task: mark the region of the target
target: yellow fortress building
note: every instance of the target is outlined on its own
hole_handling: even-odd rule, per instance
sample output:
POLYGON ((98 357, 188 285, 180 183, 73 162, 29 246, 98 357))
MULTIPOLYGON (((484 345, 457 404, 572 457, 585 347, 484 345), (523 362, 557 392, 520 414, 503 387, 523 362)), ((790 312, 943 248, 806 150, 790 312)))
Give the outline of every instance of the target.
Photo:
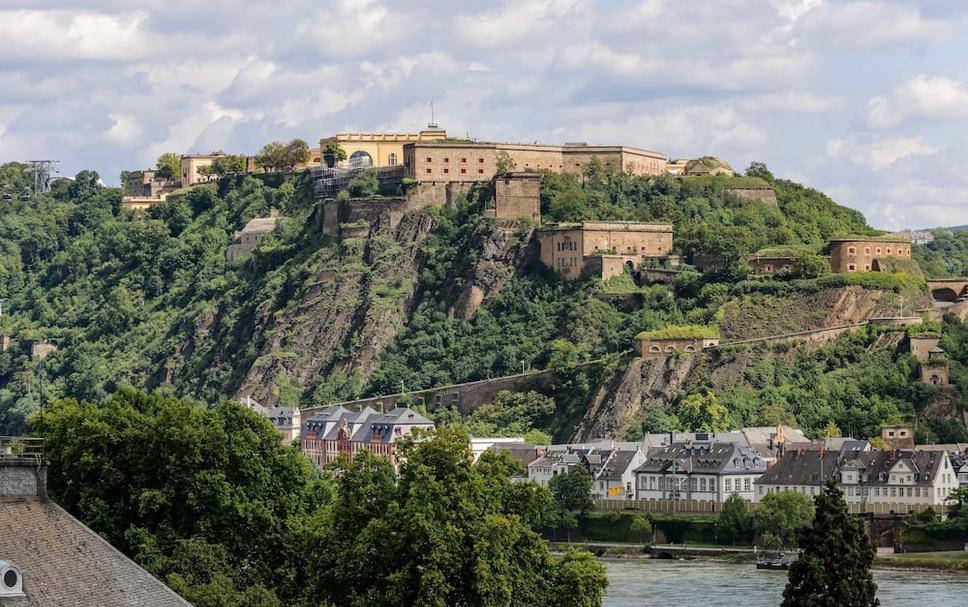
POLYGON ((340 133, 320 140, 320 149, 323 157, 322 162, 325 167, 325 151, 328 144, 337 142, 347 154, 346 166, 350 168, 379 167, 402 165, 404 160, 403 148, 405 144, 414 143, 440 142, 446 139, 446 131, 432 124, 416 133, 340 133))

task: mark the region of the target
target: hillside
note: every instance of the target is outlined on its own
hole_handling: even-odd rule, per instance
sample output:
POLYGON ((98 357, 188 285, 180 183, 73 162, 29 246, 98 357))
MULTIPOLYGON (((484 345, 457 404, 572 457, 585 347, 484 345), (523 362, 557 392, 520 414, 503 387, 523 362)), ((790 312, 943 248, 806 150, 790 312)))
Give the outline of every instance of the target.
MULTIPOLYGON (((124 384, 210 402, 249 394, 262 402, 306 407, 362 396, 418 389, 511 374, 527 368, 560 368, 560 379, 549 388, 556 410, 534 424, 567 438, 597 400, 611 400, 611 385, 625 363, 621 356, 576 374, 568 370, 572 364, 628 351, 637 332, 679 324, 719 324, 725 339, 741 339, 854 321, 895 310, 900 302, 910 308, 929 304, 922 279, 904 274, 749 280, 739 257, 769 246, 806 246, 817 251, 835 234, 872 232, 860 213, 837 205, 819 192, 774 177, 762 166, 753 166, 748 174, 775 188, 777 204, 732 195, 728 177, 689 179, 631 177, 591 164, 583 180, 547 173, 542 180, 542 214, 547 220, 608 219, 673 222, 677 232, 676 251, 684 256, 713 255, 727 261, 726 271, 682 274, 672 283, 643 286, 564 281, 538 262, 532 224, 484 219, 482 210, 490 193, 483 187, 450 204, 422 205, 347 226, 341 239, 323 236, 306 174, 281 184, 250 177, 199 187, 150 209, 144 218, 121 211, 119 191, 101 188, 88 175, 35 200, 6 202, 0 217, 0 297, 6 299, 1 327, 12 343, 0 356, 0 432, 19 432, 42 403, 66 396, 98 401, 124 384), (274 210, 286 219, 247 262, 229 264, 224 257, 234 230, 274 210), (30 356, 31 343, 53 339, 58 349, 41 361, 30 356)), ((684 376, 666 400, 707 387, 684 376)), ((907 395, 909 406, 898 410, 908 418, 918 409, 907 395)), ((800 405, 791 400, 780 404, 791 411, 800 405)))

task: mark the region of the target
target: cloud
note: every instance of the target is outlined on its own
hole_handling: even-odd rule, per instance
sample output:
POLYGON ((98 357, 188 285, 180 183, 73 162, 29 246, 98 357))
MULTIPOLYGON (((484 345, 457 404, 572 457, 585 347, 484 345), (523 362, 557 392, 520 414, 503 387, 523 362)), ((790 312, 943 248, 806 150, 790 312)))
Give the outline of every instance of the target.
POLYGON ((135 117, 128 115, 116 113, 110 113, 109 117, 113 122, 111 126, 104 134, 104 139, 110 142, 123 146, 131 146, 139 143, 143 135, 143 129, 139 122, 135 117))
POLYGON ((968 118, 968 85, 961 81, 947 76, 933 76, 921 74, 906 80, 895 89, 890 97, 875 97, 870 100, 868 106, 868 120, 872 127, 880 128, 897 126, 910 118, 918 117, 933 119, 968 118))
POLYGON ((826 152, 833 158, 846 160, 855 164, 867 166, 877 172, 893 165, 899 160, 913 156, 930 156, 939 153, 938 149, 924 143, 920 137, 906 137, 883 139, 876 139, 865 142, 860 141, 857 137, 830 140, 826 146, 826 152))
POLYGON ((746 109, 758 112, 777 112, 816 113, 831 112, 839 110, 845 106, 845 100, 839 97, 830 97, 817 95, 807 92, 786 92, 784 93, 775 93, 753 96, 742 101, 742 106, 746 109))
POLYGON ((842 49, 861 49, 913 41, 930 41, 950 37, 958 31, 958 24, 952 19, 931 19, 923 17, 918 6, 910 6, 900 2, 860 2, 853 1, 842 3, 828 3, 816 6, 802 13, 796 23, 795 34, 800 40, 810 40, 842 49))

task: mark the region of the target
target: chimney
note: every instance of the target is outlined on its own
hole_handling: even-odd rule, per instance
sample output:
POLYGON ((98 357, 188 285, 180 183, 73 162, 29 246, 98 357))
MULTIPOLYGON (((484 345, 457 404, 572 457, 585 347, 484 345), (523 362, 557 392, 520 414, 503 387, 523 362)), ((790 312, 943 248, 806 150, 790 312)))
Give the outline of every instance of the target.
POLYGON ((44 439, 27 437, 0 437, 0 498, 35 498, 46 499, 46 483, 47 469, 44 454, 44 439))

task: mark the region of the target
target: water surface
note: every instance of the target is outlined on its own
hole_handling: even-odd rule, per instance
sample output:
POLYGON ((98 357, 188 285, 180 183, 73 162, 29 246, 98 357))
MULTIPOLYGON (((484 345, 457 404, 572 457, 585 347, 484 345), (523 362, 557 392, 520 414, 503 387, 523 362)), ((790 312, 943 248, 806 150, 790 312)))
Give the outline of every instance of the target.
MULTIPOLYGON (((611 583, 604 602, 605 607, 677 606, 706 607, 732 606, 753 607, 775 607, 780 604, 786 580, 786 572, 757 570, 753 564, 733 564, 699 561, 682 561, 639 559, 603 559, 611 583)), ((968 607, 968 574, 956 573, 885 570, 874 570, 874 576, 878 586, 878 597, 883 607, 968 607)))

